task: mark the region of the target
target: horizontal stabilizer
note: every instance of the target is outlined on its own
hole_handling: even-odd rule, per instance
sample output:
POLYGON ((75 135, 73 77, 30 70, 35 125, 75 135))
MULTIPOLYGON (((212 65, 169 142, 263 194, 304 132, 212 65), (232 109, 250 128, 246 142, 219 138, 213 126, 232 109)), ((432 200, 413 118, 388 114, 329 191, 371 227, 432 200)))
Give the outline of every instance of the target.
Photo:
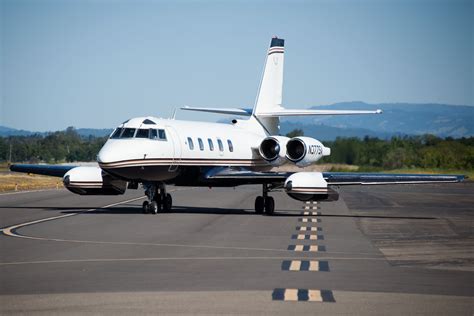
POLYGON ((209 108, 193 107, 185 106, 180 108, 183 110, 194 111, 196 111, 214 113, 231 115, 250 116, 252 115, 252 109, 234 108, 209 108))
MULTIPOLYGON (((348 115, 371 114, 381 114, 382 110, 379 109, 375 110, 317 110, 295 109, 287 109, 280 107, 280 109, 269 112, 263 112, 257 113, 257 117, 273 117, 296 116, 328 115, 348 115)), ((231 115, 252 116, 252 109, 236 108, 212 108, 192 107, 186 106, 181 108, 182 110, 195 111, 223 114, 231 115)))
POLYGON ((381 114, 382 110, 379 109, 375 110, 311 110, 285 109, 283 108, 280 110, 269 112, 258 113, 258 116, 265 117, 273 117, 296 116, 300 116, 321 115, 347 115, 370 114, 381 114))

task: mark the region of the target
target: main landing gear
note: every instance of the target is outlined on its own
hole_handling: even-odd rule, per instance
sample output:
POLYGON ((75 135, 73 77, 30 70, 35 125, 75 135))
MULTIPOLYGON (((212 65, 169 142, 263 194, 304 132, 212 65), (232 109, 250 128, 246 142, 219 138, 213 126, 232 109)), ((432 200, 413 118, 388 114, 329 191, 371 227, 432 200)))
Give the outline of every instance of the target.
POLYGON ((159 183, 157 184, 154 183, 150 184, 144 184, 145 190, 145 194, 149 200, 143 202, 143 213, 145 214, 149 213, 156 214, 162 211, 170 211, 172 207, 172 198, 170 194, 166 193, 166 188, 164 183, 159 183))
POLYGON ((263 184, 263 192, 262 196, 258 196, 255 200, 255 211, 257 214, 261 214, 265 211, 266 216, 267 215, 273 215, 274 213, 275 207, 275 203, 273 197, 267 195, 269 191, 268 184, 263 184))

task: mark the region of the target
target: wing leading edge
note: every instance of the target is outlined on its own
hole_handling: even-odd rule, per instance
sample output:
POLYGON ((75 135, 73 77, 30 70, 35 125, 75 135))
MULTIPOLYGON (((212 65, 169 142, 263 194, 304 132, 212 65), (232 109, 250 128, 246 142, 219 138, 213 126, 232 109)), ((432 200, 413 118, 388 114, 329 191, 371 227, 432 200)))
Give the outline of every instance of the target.
POLYGON ((452 183, 464 181, 465 177, 464 175, 448 175, 426 174, 400 174, 366 173, 354 173, 332 172, 323 172, 323 177, 329 185, 371 185, 394 184, 440 183, 452 183))
MULTIPOLYGON (((452 183, 464 181, 465 175, 443 175, 421 174, 400 174, 366 173, 323 172, 322 175, 328 185, 371 185, 394 184, 410 184, 433 183, 452 183)), ((296 172, 256 172, 243 168, 212 168, 205 176, 206 179, 215 181, 224 180, 228 182, 233 180, 237 183, 242 182, 252 184, 275 182, 283 182, 291 175, 296 172)))
POLYGON ((51 176, 58 177, 62 177, 70 170, 77 166, 55 165, 44 165, 22 164, 15 164, 10 166, 10 170, 16 172, 36 174, 51 176))

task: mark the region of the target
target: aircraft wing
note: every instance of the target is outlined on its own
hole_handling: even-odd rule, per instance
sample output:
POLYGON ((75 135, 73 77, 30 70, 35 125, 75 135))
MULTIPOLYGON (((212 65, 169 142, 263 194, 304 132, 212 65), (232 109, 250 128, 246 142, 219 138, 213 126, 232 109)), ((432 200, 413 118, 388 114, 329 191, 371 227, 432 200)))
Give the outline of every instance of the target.
POLYGON ((196 111, 214 113, 223 114, 234 115, 247 116, 251 116, 252 114, 252 109, 234 108, 209 108, 195 107, 185 106, 180 108, 183 110, 194 111, 196 111))
MULTIPOLYGON (((328 185, 371 185, 394 184, 410 184, 433 183, 448 183, 461 182, 465 179, 465 175, 446 175, 424 174, 394 174, 374 173, 330 172, 322 172, 322 175, 328 185)), ((205 179, 216 182, 220 181, 252 184, 284 182, 287 178, 296 172, 257 172, 242 168, 226 168, 213 168, 205 175, 205 179)))
POLYGON ((70 170, 77 166, 63 165, 45 165, 23 164, 15 164, 10 166, 10 170, 12 171, 26 173, 37 174, 58 177, 62 177, 70 170))
POLYGON ((461 182, 465 179, 465 175, 448 175, 426 174, 395 174, 373 173, 355 173, 333 172, 323 172, 323 177, 329 185, 371 185, 394 184, 440 183, 448 183, 461 182))

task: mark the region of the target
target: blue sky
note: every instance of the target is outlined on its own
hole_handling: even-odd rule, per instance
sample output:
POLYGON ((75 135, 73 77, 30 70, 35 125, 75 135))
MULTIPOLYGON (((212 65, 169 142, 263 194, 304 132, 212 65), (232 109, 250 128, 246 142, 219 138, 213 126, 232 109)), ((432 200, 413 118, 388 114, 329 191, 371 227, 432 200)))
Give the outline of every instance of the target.
MULTIPOLYGON (((0 125, 38 131, 63 129, 68 126, 102 128, 110 128, 131 117, 146 115, 169 117, 175 108, 184 105, 217 107, 253 107, 267 48, 271 37, 276 34, 286 40, 284 91, 284 104, 290 108, 304 108, 317 105, 356 100, 372 103, 393 102, 438 103, 474 105, 473 45, 474 13, 473 1, 449 0, 297 1, 192 1, 32 0, 1 0, 0 125)), ((217 120, 214 115, 178 112, 177 119, 217 120)))

